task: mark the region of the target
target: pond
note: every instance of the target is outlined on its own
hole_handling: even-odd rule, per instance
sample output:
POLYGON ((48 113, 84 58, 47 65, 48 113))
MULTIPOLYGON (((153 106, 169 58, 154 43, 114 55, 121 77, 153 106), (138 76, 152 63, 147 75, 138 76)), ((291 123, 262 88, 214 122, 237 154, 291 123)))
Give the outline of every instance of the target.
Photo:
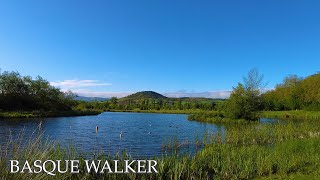
POLYGON ((208 135, 212 135, 220 131, 225 131, 223 126, 187 120, 187 115, 179 114, 134 113, 112 112, 106 112, 96 116, 63 117, 55 118, 29 119, 20 119, 0 120, 0 143, 6 143, 10 135, 16 136, 23 130, 25 138, 29 137, 33 132, 37 130, 40 122, 42 122, 42 130, 45 136, 58 142, 63 146, 71 145, 81 152, 92 152, 96 150, 100 150, 109 155, 113 155, 124 150, 133 157, 149 157, 165 155, 172 152, 165 148, 169 144, 174 142, 180 147, 180 152, 193 153, 199 148, 195 144, 197 140, 203 140, 204 134, 208 135), (96 133, 96 126, 99 126, 98 133, 96 133), (122 131, 122 137, 119 136, 122 131))

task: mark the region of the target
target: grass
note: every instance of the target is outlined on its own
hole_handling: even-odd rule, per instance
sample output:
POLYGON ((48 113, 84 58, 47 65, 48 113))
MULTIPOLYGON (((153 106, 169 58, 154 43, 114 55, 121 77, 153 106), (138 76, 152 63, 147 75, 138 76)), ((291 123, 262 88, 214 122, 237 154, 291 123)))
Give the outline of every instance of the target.
POLYGON ((269 118, 289 119, 298 119, 303 120, 301 119, 307 120, 311 120, 315 119, 319 120, 320 118, 320 111, 315 111, 297 110, 293 110, 291 111, 263 111, 262 113, 262 117, 269 118))
MULTIPOLYGON (((310 120, 297 123, 271 124, 234 124, 225 126, 225 131, 205 138, 211 138, 201 151, 192 156, 174 154, 169 156, 155 157, 158 163, 159 174, 88 174, 84 173, 76 174, 60 174, 49 178, 56 179, 95 179, 99 178, 104 179, 284 179, 299 178, 319 179, 320 175, 320 122, 317 120, 310 120)), ((42 138, 40 134, 35 133, 27 142, 22 141, 24 138, 16 139, 10 138, 5 146, 0 147, 0 179, 46 179, 49 177, 44 174, 32 174, 24 173, 11 174, 7 172, 8 159, 30 160, 39 159, 43 160, 50 159, 78 159, 82 160, 89 155, 84 154, 71 147, 62 148, 55 142, 42 138)), ((93 153, 90 155, 95 159, 109 159, 112 158, 101 153, 93 153)), ((131 159, 129 155, 124 154, 121 156, 117 156, 112 159, 131 159)), ((169 148, 173 148, 180 144, 173 140, 169 148)))
POLYGON ((243 119, 236 119, 236 120, 225 117, 226 116, 222 113, 217 111, 203 111, 194 113, 188 115, 188 120, 196 121, 201 122, 211 123, 218 124, 240 124, 253 123, 257 123, 252 121, 247 121, 243 119))
MULTIPOLYGON (((319 120, 320 118, 320 111, 315 111, 297 110, 294 110, 290 111, 262 111, 261 113, 261 117, 266 118, 274 118, 284 120, 319 120)), ((225 117, 223 113, 216 111, 201 111, 199 112, 194 112, 190 114, 189 114, 188 118, 189 120, 193 120, 201 122, 205 122, 219 124, 240 124, 249 123, 243 119, 238 119, 236 120, 225 117)))
POLYGON ((0 118, 27 118, 46 117, 60 117, 77 116, 92 115, 96 115, 101 113, 100 111, 84 110, 72 110, 68 111, 6 111, 4 112, 0 111, 0 118))

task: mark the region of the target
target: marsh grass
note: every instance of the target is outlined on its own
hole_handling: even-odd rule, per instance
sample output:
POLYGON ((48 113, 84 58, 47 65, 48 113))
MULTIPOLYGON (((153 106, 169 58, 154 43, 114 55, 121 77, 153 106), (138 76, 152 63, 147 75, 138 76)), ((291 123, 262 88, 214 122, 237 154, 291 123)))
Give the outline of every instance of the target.
MULTIPOLYGON (((102 152, 96 152, 94 157, 89 153, 83 154, 71 147, 63 148, 57 143, 44 138, 42 133, 35 132, 27 142, 23 142, 21 138, 22 134, 17 138, 9 138, 7 144, 0 147, 0 179, 98 179, 197 179, 265 179, 304 178, 319 179, 320 171, 320 124, 318 120, 310 120, 299 123, 269 124, 242 124, 225 126, 225 133, 221 132, 208 137, 199 138, 199 142, 208 142, 201 151, 193 155, 175 153, 165 156, 152 158, 157 160, 159 173, 155 174, 98 174, 92 173, 88 174, 82 172, 78 174, 57 174, 57 176, 49 176, 43 173, 36 174, 20 173, 12 174, 8 173, 8 163, 9 159, 29 160, 30 161, 37 159, 43 160, 52 159, 52 160, 77 159, 81 160, 80 164, 84 165, 83 160, 91 155, 91 159, 98 159, 102 160, 109 159, 133 159, 128 154, 120 152, 112 157, 106 155, 102 152)), ((176 142, 174 139, 172 147, 176 146, 176 142)), ((80 170, 85 168, 80 165, 80 170)))
POLYGON ((193 140, 186 139, 184 140, 178 140, 178 138, 176 137, 165 140, 162 144, 161 147, 162 152, 166 152, 169 154, 175 154, 173 153, 180 154, 184 153, 187 154, 194 154, 199 151, 207 145, 212 143, 213 138, 214 134, 204 131, 202 136, 200 137, 201 136, 197 133, 196 132, 193 140))
POLYGON ((293 110, 291 111, 263 111, 262 113, 262 117, 269 118, 287 119, 290 120, 294 119, 303 120, 320 120, 320 111, 315 111, 297 110, 293 110))
MULTIPOLYGON (((221 112, 215 111, 201 111, 199 112, 193 112, 189 113, 188 118, 188 120, 192 120, 201 122, 205 122, 219 124, 240 124, 257 123, 257 121, 247 121, 243 119, 236 119, 236 120, 228 118, 221 112)), ((262 111, 260 115, 263 118, 274 118, 284 120, 295 120, 299 121, 304 120, 320 120, 320 111, 315 111, 297 110, 293 110, 291 111, 262 111)))
POLYGON ((188 120, 201 122, 219 124, 244 124, 253 123, 257 123, 257 121, 247 121, 244 119, 231 119, 226 117, 222 112, 214 111, 203 111, 199 112, 195 112, 188 115, 188 120))

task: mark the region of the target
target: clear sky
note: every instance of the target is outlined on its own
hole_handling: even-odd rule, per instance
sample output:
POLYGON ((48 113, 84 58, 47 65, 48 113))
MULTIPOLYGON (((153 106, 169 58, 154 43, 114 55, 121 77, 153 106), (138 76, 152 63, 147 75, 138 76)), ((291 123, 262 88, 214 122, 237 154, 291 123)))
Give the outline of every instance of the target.
POLYGON ((263 73, 268 84, 268 88, 273 88, 275 84, 280 83, 286 75, 293 74, 304 77, 319 71, 320 63, 320 0, 251 0, 195 1, 183 0, 144 0, 112 0, 91 1, 83 0, 58 0, 20 1, 12 0, 4 1, 0 0, 0 66, 2 70, 15 70, 24 75, 30 75, 34 77, 40 75, 62 89, 70 89, 83 95, 92 96, 119 96, 143 90, 152 90, 172 96, 201 96, 222 97, 226 96, 226 91, 231 90, 251 68, 256 68, 263 73))

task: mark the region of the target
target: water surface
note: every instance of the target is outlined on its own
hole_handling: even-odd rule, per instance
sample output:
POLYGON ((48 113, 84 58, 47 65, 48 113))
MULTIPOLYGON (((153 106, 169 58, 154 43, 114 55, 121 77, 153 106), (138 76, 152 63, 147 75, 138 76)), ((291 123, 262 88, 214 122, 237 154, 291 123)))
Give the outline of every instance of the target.
POLYGON ((62 117, 56 118, 0 120, 0 143, 6 142, 10 135, 15 136, 24 129, 26 137, 38 128, 39 123, 42 121, 42 127, 45 136, 55 140, 63 146, 67 146, 71 144, 79 150, 83 152, 91 152, 98 149, 107 154, 113 155, 124 150, 134 157, 144 157, 159 156, 170 152, 164 150, 163 145, 173 140, 180 143, 189 141, 190 145, 187 150, 194 153, 195 149, 192 143, 198 139, 202 140, 203 134, 214 134, 224 129, 223 126, 187 120, 187 115, 179 114, 156 114, 134 113, 110 112, 106 112, 96 116, 62 117), (96 133, 96 126, 100 127, 98 133, 96 133), (122 131, 122 138, 119 137, 122 131))

